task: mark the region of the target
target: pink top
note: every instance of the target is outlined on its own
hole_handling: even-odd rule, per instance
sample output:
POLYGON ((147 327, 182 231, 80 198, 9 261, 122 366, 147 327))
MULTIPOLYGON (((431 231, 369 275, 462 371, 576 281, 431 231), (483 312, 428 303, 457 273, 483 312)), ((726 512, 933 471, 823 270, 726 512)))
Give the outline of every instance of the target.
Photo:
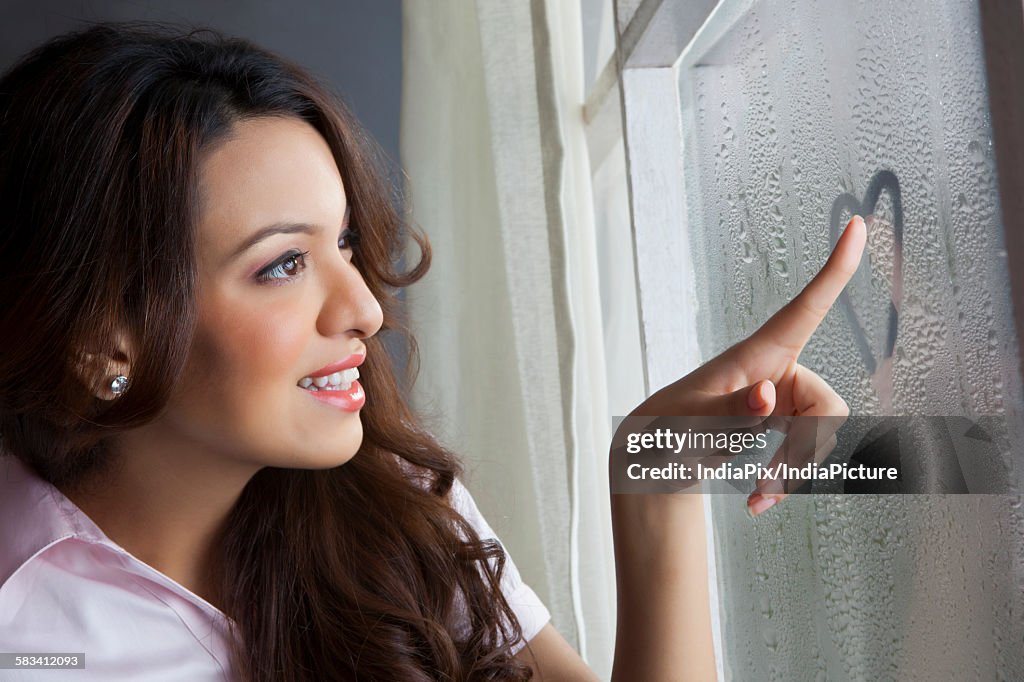
MULTIPOLYGON (((55 671, 0 669, 0 678, 5 682, 46 679, 114 682, 118 680, 177 681, 201 682, 231 680, 226 616, 214 606, 135 557, 107 537, 73 502, 15 458, 0 454, 0 653, 50 654, 85 653, 85 669, 55 671)), ((550 619, 550 613, 531 588, 523 582, 514 563, 508 557, 502 583, 503 593, 521 622, 525 642, 531 640, 550 619)), ((466 488, 457 480, 452 495, 453 506, 474 526, 481 538, 496 537, 466 488)))

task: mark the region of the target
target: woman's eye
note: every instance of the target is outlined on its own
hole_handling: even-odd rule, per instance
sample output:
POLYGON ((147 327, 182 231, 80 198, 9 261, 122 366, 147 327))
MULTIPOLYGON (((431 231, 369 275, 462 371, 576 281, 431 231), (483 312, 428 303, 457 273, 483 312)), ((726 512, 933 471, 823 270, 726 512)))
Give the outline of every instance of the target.
POLYGON ((277 263, 260 272, 257 276, 257 280, 261 282, 268 282, 276 280, 286 280, 295 276, 305 268, 305 257, 310 252, 306 251, 305 252, 291 253, 277 263))
POLYGON ((359 232, 350 228, 346 228, 338 242, 340 248, 345 249, 352 249, 359 244, 359 232))

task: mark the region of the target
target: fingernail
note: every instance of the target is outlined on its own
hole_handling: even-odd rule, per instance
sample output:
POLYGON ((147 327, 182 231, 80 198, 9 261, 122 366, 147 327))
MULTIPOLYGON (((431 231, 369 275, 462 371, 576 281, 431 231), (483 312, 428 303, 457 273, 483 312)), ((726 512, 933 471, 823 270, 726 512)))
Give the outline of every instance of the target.
POLYGON ((853 224, 853 223, 858 221, 863 224, 864 224, 864 219, 859 215, 854 215, 851 219, 850 224, 849 222, 848 227, 853 224))
POLYGON ((761 384, 757 384, 748 394, 748 398, 747 400, 749 408, 753 410, 757 410, 764 406, 764 402, 761 396, 761 384))
POLYGON ((763 496, 758 493, 754 493, 748 498, 747 505, 747 515, 752 518, 762 513, 773 506, 777 502, 777 498, 763 496))

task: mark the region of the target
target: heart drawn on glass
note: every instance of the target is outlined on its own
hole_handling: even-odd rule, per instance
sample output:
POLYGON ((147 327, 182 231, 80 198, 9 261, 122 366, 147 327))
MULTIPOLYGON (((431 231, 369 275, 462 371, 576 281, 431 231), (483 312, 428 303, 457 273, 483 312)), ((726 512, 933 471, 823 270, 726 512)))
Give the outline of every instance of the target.
MULTIPOLYGON (((869 339, 868 332, 854 308, 850 293, 852 282, 840 293, 839 302, 851 326, 858 348, 869 374, 873 376, 880 365, 889 365, 893 354, 899 321, 899 311, 903 288, 903 215, 900 186, 896 175, 888 170, 880 170, 871 178, 862 203, 849 193, 844 193, 837 197, 832 206, 830 221, 830 234, 832 247, 836 244, 844 224, 843 220, 844 214, 858 214, 865 218, 870 244, 873 229, 882 222, 874 219, 883 190, 887 192, 891 199, 892 255, 892 270, 888 314, 885 326, 885 339, 880 358, 876 357, 869 339)), ((872 267, 861 263, 861 268, 872 267)))

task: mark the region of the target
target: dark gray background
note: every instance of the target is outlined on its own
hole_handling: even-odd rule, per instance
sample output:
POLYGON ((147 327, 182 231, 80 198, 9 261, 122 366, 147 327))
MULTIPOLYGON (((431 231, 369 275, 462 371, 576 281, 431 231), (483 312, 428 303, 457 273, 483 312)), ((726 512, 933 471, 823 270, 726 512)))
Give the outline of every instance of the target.
POLYGON ((100 1, 71 0, 0 0, 0 69, 7 69, 18 57, 48 38, 83 26, 84 21, 119 20, 156 20, 207 26, 251 40, 301 64, 329 80, 377 140, 397 168, 401 77, 401 0, 162 0, 108 0, 100 1))

